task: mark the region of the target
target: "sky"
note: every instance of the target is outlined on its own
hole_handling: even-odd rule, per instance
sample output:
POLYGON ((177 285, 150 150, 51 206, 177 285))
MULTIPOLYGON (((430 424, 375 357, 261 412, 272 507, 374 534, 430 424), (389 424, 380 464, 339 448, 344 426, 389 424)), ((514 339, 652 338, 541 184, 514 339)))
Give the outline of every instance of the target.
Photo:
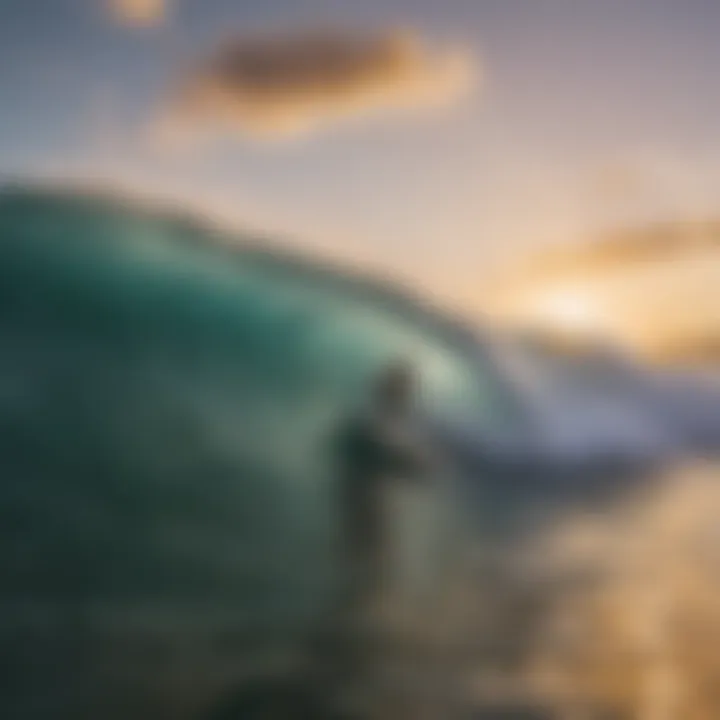
POLYGON ((500 267, 559 243, 587 243, 613 228, 715 216, 720 205, 720 88, 718 84, 720 3, 711 0, 259 0, 0 0, 0 176, 105 184, 180 204, 327 255, 387 271, 469 311, 481 310, 485 283, 500 267))

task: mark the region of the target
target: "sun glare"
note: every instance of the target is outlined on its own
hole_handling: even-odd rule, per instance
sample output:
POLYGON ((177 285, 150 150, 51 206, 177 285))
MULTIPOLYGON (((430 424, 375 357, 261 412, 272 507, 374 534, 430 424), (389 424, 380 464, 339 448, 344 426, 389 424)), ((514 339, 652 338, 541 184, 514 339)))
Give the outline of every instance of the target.
POLYGON ((564 289, 550 292, 533 300, 530 312, 532 320, 537 323, 562 333, 575 334, 591 334, 600 331, 603 325, 602 314, 597 302, 590 294, 577 289, 564 289))

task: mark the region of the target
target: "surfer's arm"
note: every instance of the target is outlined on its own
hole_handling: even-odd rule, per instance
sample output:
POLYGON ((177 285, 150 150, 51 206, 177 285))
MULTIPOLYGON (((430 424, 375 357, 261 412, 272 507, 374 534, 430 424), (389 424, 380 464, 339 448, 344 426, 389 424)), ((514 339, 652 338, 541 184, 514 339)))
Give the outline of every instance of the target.
POLYGON ((385 466, 391 475, 410 480, 421 480, 425 478, 436 463, 429 449, 416 441, 404 438, 400 439, 383 434, 378 441, 385 466))

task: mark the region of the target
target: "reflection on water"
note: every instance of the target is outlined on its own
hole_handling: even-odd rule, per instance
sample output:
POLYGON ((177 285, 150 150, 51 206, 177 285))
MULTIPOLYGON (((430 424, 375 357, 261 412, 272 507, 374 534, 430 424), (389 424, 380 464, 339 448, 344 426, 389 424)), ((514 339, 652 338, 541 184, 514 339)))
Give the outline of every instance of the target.
POLYGON ((603 514, 579 513, 553 528, 540 543, 536 543, 513 561, 521 570, 515 574, 511 594, 535 596, 537 613, 531 630, 524 633, 518 681, 555 708, 558 717, 587 717, 592 708, 602 708, 609 716, 637 720, 680 720, 720 718, 720 658, 716 652, 720 635, 720 493, 715 466, 701 466, 667 473, 651 491, 647 489, 615 510, 603 514))
POLYGON ((711 720, 720 717, 720 530, 720 487, 715 466, 703 464, 670 471, 609 511, 577 511, 521 547, 505 548, 491 557, 486 548, 467 560, 455 584, 446 586, 442 602, 414 626, 410 651, 397 641, 387 643, 375 658, 376 676, 391 684, 396 697, 403 695, 414 709, 404 717, 416 717, 420 707, 432 718, 467 717, 462 712, 474 712, 477 718, 545 718, 557 720, 711 720))
MULTIPOLYGON (((375 707, 359 717, 432 719, 475 718, 626 720, 714 720, 720 716, 720 655, 720 489, 715 465, 700 465, 669 472, 610 510, 569 512, 563 521, 522 545, 490 553, 486 545, 462 558, 452 579, 413 617, 395 615, 381 633, 368 640, 370 670, 360 689, 375 707)), ((247 707, 261 707, 271 697, 278 718, 320 718, 335 688, 318 682, 312 658, 285 657, 281 647, 255 651, 248 633, 229 634, 227 618, 218 618, 215 631, 207 623, 191 629, 182 618, 145 618, 145 623, 118 615, 109 622, 91 614, 54 637, 52 617, 32 617, 28 606, 25 627, 34 627, 35 639, 17 623, 1 649, 16 665, 3 667, 3 693, 20 695, 23 683, 43 690, 21 717, 93 717, 55 712, 73 694, 89 711, 100 706, 106 718, 253 718, 247 707)))
POLYGON ((359 691, 373 708, 359 717, 404 718, 481 718, 525 720, 711 720, 720 717, 720 658, 716 652, 720 635, 720 495, 716 466, 699 465, 670 471, 609 511, 578 511, 522 545, 490 553, 485 546, 458 564, 462 568, 431 607, 425 607, 417 617, 394 618, 374 641, 368 673, 359 691))

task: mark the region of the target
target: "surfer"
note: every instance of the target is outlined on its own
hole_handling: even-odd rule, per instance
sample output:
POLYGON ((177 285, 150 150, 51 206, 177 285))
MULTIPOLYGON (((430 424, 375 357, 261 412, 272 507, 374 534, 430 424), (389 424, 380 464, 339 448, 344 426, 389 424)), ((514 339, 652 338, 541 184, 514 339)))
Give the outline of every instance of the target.
POLYGON ((390 548, 389 532, 391 522, 387 499, 387 484, 397 480, 417 481, 427 475, 431 464, 427 443, 423 443, 419 435, 415 404, 417 382, 413 368, 408 363, 396 362, 384 369, 376 379, 367 410, 345 423, 340 434, 339 451, 339 492, 343 563, 346 580, 345 609, 355 616, 376 610, 388 582, 390 548))
POLYGON ((417 379, 413 366, 404 362, 395 362, 383 369, 374 382, 366 409, 343 422, 336 438, 340 566, 342 590, 333 625, 333 650, 324 657, 332 660, 329 684, 339 691, 342 705, 349 701, 355 707, 370 702, 377 684, 383 639, 388 637, 385 611, 389 606, 391 581, 397 582, 396 548, 392 536, 396 528, 389 496, 392 484, 397 481, 417 482, 427 479, 435 464, 428 445, 421 437, 416 407, 417 379))

